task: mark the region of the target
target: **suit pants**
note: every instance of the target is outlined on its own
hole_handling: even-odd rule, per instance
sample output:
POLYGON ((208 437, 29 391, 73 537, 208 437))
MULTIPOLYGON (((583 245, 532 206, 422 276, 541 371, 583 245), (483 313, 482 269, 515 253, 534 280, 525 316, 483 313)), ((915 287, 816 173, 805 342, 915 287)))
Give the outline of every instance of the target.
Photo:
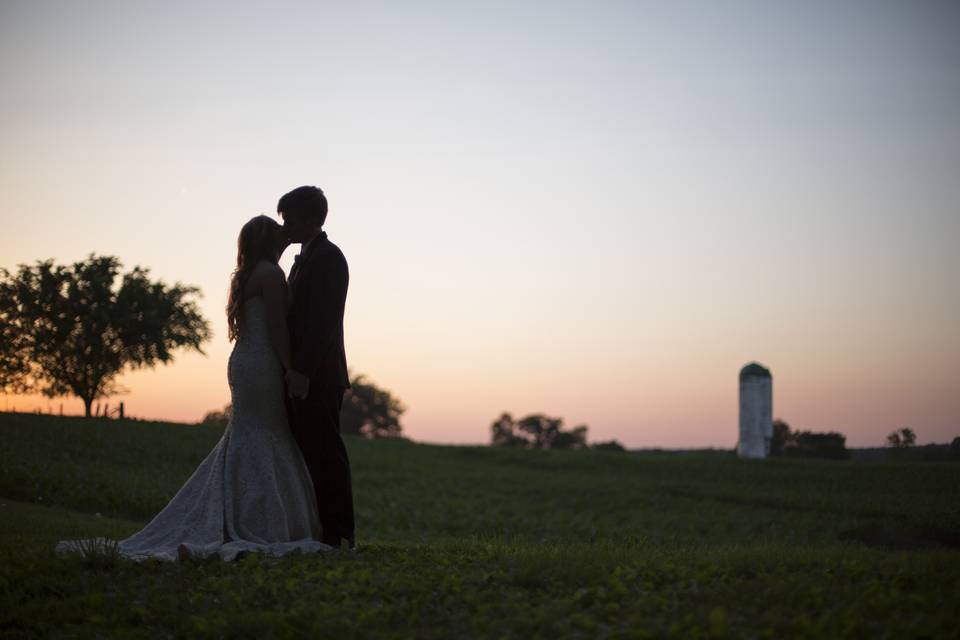
POLYGON ((340 433, 340 410, 342 406, 344 390, 311 389, 306 399, 287 398, 288 416, 292 433, 300 448, 313 481, 322 533, 321 541, 338 547, 342 538, 354 539, 354 516, 350 465, 346 448, 340 433))

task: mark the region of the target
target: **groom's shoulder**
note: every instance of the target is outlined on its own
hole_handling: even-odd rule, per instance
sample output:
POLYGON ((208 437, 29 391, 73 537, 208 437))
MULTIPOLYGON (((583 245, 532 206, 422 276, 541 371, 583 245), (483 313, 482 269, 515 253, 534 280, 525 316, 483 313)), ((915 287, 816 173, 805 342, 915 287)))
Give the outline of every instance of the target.
POLYGON ((346 263, 346 258, 339 246, 332 242, 329 238, 324 238, 325 248, 324 253, 328 260, 342 262, 346 263))

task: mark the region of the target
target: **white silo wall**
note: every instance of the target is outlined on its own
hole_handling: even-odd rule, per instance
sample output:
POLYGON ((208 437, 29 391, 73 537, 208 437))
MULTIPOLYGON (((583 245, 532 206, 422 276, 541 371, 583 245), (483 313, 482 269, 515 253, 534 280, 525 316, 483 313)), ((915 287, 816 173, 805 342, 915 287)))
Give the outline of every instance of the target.
POLYGON ((738 456, 748 458, 766 458, 769 454, 772 435, 772 377, 747 376, 740 380, 740 429, 738 447, 738 456))

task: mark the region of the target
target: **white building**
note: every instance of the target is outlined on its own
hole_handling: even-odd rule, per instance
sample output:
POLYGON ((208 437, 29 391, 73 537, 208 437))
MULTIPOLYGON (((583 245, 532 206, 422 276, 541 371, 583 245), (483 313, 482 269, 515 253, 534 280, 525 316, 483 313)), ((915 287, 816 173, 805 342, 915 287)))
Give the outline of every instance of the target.
POLYGON ((768 458, 773 431, 772 422, 772 378, 768 369, 755 362, 743 367, 739 374, 740 395, 738 456, 745 458, 768 458))

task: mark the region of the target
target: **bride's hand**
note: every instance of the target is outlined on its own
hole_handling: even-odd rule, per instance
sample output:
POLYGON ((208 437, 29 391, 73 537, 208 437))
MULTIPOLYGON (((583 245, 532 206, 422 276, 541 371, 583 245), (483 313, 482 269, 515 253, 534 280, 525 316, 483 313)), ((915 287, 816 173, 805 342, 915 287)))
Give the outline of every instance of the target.
POLYGON ((308 377, 292 369, 288 369, 285 374, 285 379, 287 386, 289 398, 295 398, 306 399, 309 391, 309 385, 310 381, 308 377))

